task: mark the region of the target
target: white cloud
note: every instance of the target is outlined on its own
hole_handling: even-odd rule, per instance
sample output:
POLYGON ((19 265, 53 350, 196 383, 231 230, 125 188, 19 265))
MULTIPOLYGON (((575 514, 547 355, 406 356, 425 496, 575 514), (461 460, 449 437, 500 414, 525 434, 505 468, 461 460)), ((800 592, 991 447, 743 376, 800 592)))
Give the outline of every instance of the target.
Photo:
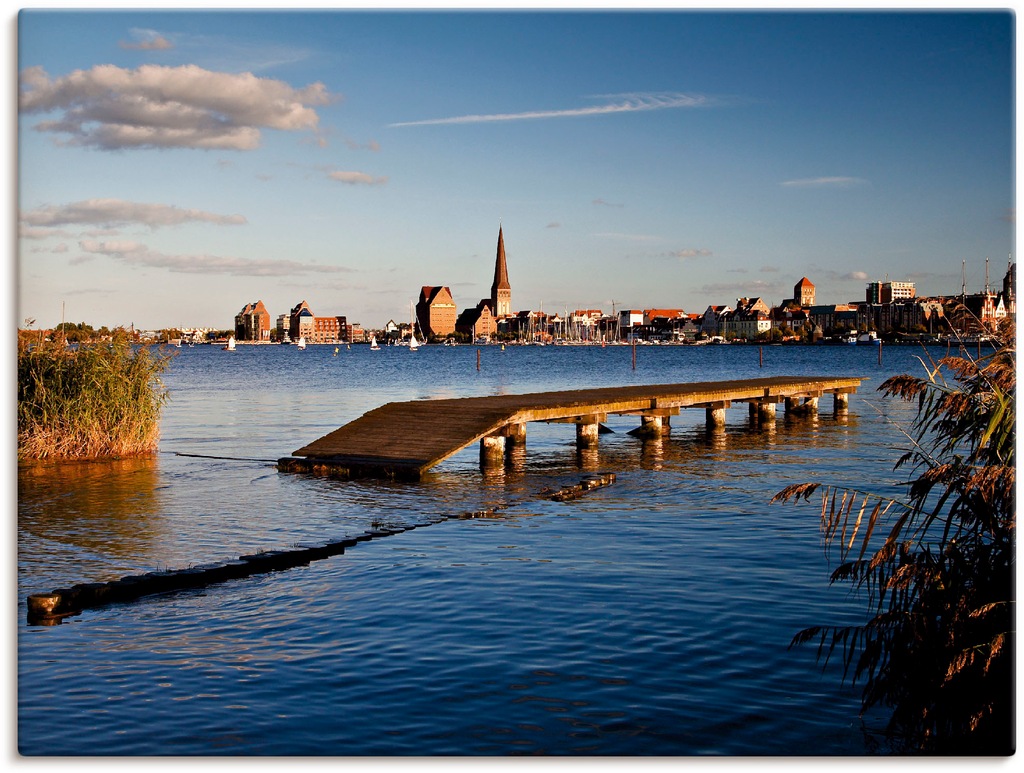
POLYGON ((56 237, 61 238, 74 238, 75 235, 63 229, 30 227, 23 220, 19 225, 19 238, 23 239, 40 240, 56 237))
POLYGON ((318 131, 318 115, 313 107, 329 103, 334 98, 320 82, 296 90, 283 81, 258 77, 250 73, 233 74, 206 70, 194 65, 174 67, 143 65, 133 71, 112 65, 98 65, 89 70, 77 70, 64 77, 51 78, 40 66, 27 68, 19 74, 19 110, 26 114, 60 112, 60 118, 35 124, 35 130, 70 136, 68 144, 111 150, 131 148, 182 148, 250 150, 258 147, 263 127, 284 131, 318 131))
MULTIPOLYGON (((78 224, 118 226, 138 224, 154 227, 176 225, 193 221, 213 223, 219 225, 241 225, 247 222, 245 217, 237 214, 223 215, 192 209, 183 209, 172 205, 140 203, 116 199, 90 199, 60 206, 41 207, 23 214, 21 220, 22 224, 41 228, 78 224)), ((23 228, 22 236, 32 229, 23 228)))
MULTIPOLYGON (((350 270, 345 268, 287 260, 253 260, 236 257, 226 257, 202 254, 198 255, 173 255, 150 250, 146 245, 133 241, 119 241, 101 242, 93 240, 83 240, 78 245, 85 253, 108 256, 134 266, 165 269, 175 273, 220 274, 247 276, 291 276, 310 273, 341 273, 350 270)), ((74 262, 83 262, 81 257, 74 262)))
POLYGON ((610 95, 602 95, 593 98, 616 100, 591 107, 513 113, 464 115, 463 116, 392 123, 390 127, 401 127, 431 125, 466 124, 590 116, 708 106, 711 102, 708 97, 701 95, 693 95, 673 92, 641 93, 610 95))
POLYGON ((780 182, 780 185, 784 187, 850 187, 867 184, 867 181, 861 178, 841 176, 834 176, 830 177, 824 177, 797 179, 780 182))
POLYGON ((842 277, 843 279, 852 280, 859 280, 863 281, 869 279, 869 275, 865 272, 861 271, 854 271, 847 274, 842 277))
POLYGON ((170 49, 174 47, 172 43, 154 30, 142 29, 132 29, 130 32, 133 41, 120 41, 119 45, 122 49, 131 50, 143 50, 145 51, 170 49))
POLYGON ((388 177, 373 177, 366 173, 355 171, 332 171, 327 173, 329 178, 350 185, 381 185, 387 183, 388 177))

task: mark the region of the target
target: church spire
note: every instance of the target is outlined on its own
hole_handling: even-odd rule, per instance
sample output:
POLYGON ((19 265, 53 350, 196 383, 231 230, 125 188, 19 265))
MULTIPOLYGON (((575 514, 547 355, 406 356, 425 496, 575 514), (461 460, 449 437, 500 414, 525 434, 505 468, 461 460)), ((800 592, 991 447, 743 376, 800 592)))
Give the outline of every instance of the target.
POLYGON ((491 303, 495 316, 502 316, 511 314, 511 288, 508 277, 502 227, 499 224, 499 230, 493 283, 491 289, 491 303))

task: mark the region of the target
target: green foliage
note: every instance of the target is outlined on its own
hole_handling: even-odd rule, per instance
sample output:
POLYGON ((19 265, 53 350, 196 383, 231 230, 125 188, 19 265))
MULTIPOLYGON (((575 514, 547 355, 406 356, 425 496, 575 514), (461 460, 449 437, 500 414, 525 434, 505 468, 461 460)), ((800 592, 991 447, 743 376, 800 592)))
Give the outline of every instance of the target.
MULTIPOLYGON (((1006 755, 1013 753, 1014 550, 1015 534, 1015 346, 1013 329, 1004 331, 997 351, 978 360, 963 355, 925 363, 926 377, 902 375, 887 379, 878 389, 887 396, 917 402, 917 416, 907 436, 912 445, 895 466, 910 469, 906 498, 901 501, 847 488, 825 487, 822 494, 821 524, 827 548, 838 548, 840 561, 831 580, 849 582, 868 595, 870 619, 860 627, 811 627, 797 634, 792 644, 818 641, 819 658, 841 654, 845 674, 863 682, 863 709, 884 705, 892 711, 888 730, 898 750, 929 753, 1006 755)), ((819 484, 799 484, 780 491, 772 501, 808 500, 819 484)))
POLYGON ((18 459, 111 457, 137 455, 155 451, 158 440, 160 410, 167 397, 158 376, 170 362, 170 355, 152 353, 148 348, 132 348, 125 331, 118 331, 111 342, 68 347, 64 342, 18 340, 18 459))

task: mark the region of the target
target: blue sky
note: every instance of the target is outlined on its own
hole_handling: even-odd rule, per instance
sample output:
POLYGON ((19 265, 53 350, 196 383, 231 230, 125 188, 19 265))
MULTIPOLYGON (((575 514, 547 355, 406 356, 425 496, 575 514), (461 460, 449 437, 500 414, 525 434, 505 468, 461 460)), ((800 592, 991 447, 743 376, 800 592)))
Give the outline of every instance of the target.
POLYGON ((503 228, 515 309, 673 308, 694 312, 754 295, 778 304, 807 275, 824 303, 863 299, 867 280, 915 281, 920 294, 957 293, 965 260, 969 291, 983 289, 986 257, 997 284, 1015 247, 1013 13, 609 12, 382 11, 202 12, 56 11, 41 9, 18 16, 19 323, 57 324, 63 302, 67 319, 101 325, 229 327, 244 304, 261 298, 275 318, 303 299, 319 314, 343 314, 368 328, 406 319, 422 285, 448 284, 461 310, 489 294, 499 222, 503 228))

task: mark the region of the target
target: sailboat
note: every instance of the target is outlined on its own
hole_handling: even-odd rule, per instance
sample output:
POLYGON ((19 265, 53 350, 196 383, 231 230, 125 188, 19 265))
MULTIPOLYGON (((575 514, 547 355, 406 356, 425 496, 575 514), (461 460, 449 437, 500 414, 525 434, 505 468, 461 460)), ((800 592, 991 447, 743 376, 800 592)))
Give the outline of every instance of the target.
POLYGON ((298 349, 303 350, 306 348, 306 342, 304 337, 300 336, 298 340, 296 345, 298 349))
POLYGON ((235 339, 232 335, 228 340, 227 345, 222 348, 222 350, 229 351, 236 351, 236 344, 235 339))
POLYGON ((415 308, 413 302, 410 300, 410 336, 409 347, 410 351, 415 351, 419 348, 420 344, 416 337, 415 330, 415 308))
POLYGON ((377 342, 375 336, 371 336, 370 349, 375 351, 381 349, 377 342))

